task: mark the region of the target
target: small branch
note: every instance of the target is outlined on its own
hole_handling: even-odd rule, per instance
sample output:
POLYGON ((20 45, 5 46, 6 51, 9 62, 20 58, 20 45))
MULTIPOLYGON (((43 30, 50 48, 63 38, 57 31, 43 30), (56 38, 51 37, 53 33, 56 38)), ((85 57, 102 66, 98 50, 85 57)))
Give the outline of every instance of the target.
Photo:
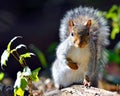
MULTIPOLYGON (((23 68, 26 66, 27 66, 25 59, 23 59, 23 64, 21 64, 23 68)), ((19 58, 20 55, 19 54, 17 51, 18 50, 15 51, 18 58, 19 58)), ((20 62, 19 61, 19 63, 20 63, 20 62)))
POLYGON ((32 87, 32 81, 30 77, 28 77, 28 86, 30 94, 30 96, 33 96, 32 87))
POLYGON ((19 62, 19 59, 12 53, 11 53, 14 58, 19 62))

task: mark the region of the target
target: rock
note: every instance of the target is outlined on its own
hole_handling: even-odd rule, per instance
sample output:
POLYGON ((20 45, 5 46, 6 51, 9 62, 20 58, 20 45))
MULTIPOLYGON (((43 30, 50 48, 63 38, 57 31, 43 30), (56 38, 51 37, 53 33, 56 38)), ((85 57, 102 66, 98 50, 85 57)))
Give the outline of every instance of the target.
POLYGON ((44 93, 44 96, 120 96, 120 94, 117 94, 117 92, 113 92, 107 91, 106 90, 93 87, 91 87, 87 88, 82 85, 73 85, 73 86, 61 89, 62 90, 54 90, 47 92, 44 93))

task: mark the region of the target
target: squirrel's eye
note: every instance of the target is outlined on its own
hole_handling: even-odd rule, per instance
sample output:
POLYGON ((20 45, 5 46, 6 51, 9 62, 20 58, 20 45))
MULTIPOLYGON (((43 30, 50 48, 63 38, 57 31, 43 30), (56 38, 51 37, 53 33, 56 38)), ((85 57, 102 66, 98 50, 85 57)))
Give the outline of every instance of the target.
POLYGON ((71 35, 72 36, 75 34, 72 32, 71 35))

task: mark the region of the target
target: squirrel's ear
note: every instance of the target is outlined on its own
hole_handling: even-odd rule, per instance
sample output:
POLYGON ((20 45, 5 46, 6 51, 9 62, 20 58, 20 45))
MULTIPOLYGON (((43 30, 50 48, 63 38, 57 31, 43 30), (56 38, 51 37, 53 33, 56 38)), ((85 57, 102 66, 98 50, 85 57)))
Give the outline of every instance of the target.
POLYGON ((74 22, 71 20, 69 20, 68 23, 68 28, 69 32, 71 32, 74 25, 74 22))
POLYGON ((88 20, 86 26, 88 29, 90 28, 91 24, 91 20, 88 20))

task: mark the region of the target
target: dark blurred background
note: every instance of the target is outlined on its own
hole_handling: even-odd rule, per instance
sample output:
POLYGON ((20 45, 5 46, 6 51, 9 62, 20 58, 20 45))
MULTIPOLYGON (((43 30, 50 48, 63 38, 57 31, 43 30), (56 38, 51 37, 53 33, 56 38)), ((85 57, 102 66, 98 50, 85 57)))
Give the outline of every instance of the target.
MULTIPOLYGON (((3 50, 7 48, 6 47, 8 43, 14 36, 18 36, 19 35, 23 37, 23 39, 16 40, 14 44, 18 44, 23 43, 27 45, 28 46, 31 44, 33 44, 39 48, 45 55, 47 58, 47 54, 48 55, 46 51, 49 45, 53 43, 54 42, 59 42, 59 35, 58 37, 60 21, 64 15, 66 11, 76 7, 81 6, 79 5, 93 7, 103 11, 108 11, 111 7, 113 4, 120 5, 120 0, 75 0, 0 0, 0 54, 2 54, 3 50)), ((10 59, 8 66, 5 71, 6 73, 7 71, 10 75, 11 76, 16 77, 16 73, 19 69, 21 67, 17 64, 13 64, 17 62, 16 61, 12 59, 10 59)), ((39 66, 41 66, 39 61, 37 57, 34 57, 29 60, 29 64, 33 69, 39 66)), ((119 39, 119 37, 120 35, 117 35, 116 39, 110 41, 112 42, 108 48, 113 48, 113 47, 119 39)), ((48 63, 50 63, 53 61, 51 60, 52 61, 48 63)))

